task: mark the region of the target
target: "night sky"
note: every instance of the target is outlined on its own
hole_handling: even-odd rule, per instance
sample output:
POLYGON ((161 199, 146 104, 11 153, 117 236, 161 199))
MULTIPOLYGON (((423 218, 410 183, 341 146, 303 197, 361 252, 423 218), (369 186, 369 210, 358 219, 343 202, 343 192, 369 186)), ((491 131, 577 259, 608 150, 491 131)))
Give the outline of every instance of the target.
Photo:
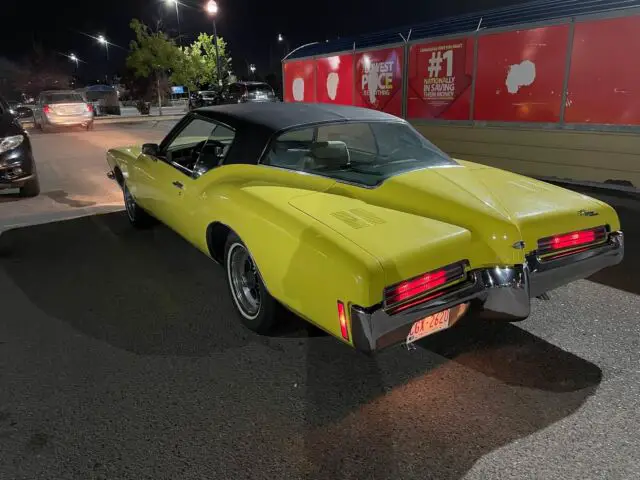
MULTIPOLYGON (((270 61, 283 56, 283 46, 277 42, 277 33, 283 33, 292 49, 301 44, 413 24, 458 14, 525 2, 520 0, 327 0, 314 2, 287 0, 218 0, 217 32, 229 43, 235 72, 243 73, 249 63, 254 63, 260 72, 266 71, 270 61)), ((91 0, 59 0, 35 3, 27 0, 3 0, 0 34, 0 57, 18 60, 31 50, 34 43, 39 43, 45 48, 64 54, 75 53, 84 63, 79 66, 85 76, 104 75, 106 67, 112 73, 122 69, 132 34, 128 24, 135 17, 152 26, 161 21, 162 29, 174 37, 178 32, 175 8, 160 0, 114 0, 110 2, 91 0), (110 47, 108 64, 103 46, 81 33, 95 36, 102 34, 111 42, 123 48, 110 47)), ((180 25, 184 40, 187 44, 201 31, 212 33, 211 23, 204 10, 204 0, 180 0, 180 25)))

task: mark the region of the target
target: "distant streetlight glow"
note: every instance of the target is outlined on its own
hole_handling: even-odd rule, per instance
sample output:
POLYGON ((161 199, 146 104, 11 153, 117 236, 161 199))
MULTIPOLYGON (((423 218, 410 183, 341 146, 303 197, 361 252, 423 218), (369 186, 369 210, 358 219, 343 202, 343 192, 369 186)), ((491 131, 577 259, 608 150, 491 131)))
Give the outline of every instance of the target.
POLYGON ((281 35, 283 34, 278 34, 278 41, 281 42, 284 40, 283 36, 281 35))
POLYGON ((99 43, 107 45, 106 44, 108 43, 104 36, 103 35, 99 35, 97 39, 99 43))
POLYGON ((252 74, 254 74, 256 70, 256 69, 255 65, 251 64, 249 68, 252 74))
POLYGON ((212 15, 216 15, 218 11, 218 6, 216 1, 215 0, 211 0, 207 3, 206 8, 208 14, 212 15))

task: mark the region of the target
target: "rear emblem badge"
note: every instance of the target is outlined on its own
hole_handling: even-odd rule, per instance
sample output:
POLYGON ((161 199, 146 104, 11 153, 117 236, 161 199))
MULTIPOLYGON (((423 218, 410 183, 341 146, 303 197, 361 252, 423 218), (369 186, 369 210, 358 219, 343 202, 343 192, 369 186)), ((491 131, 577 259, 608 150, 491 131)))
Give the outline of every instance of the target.
POLYGON ((585 210, 583 209, 579 211, 578 210, 578 215, 580 216, 584 216, 589 217, 600 215, 597 212, 589 210, 585 210))
POLYGON ((519 241, 515 243, 511 246, 515 249, 524 249, 525 247, 525 242, 523 241, 519 241))

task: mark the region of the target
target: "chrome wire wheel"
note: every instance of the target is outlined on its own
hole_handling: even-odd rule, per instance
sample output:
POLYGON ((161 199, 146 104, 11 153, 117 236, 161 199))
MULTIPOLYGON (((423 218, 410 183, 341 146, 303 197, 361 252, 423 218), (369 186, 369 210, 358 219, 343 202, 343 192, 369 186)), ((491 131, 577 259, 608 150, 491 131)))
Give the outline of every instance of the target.
POLYGON ((227 272, 229 283, 234 301, 240 312, 246 319, 251 320, 257 318, 260 313, 261 305, 260 279, 257 269, 253 260, 245 246, 240 243, 234 243, 229 249, 227 257, 227 272))
POLYGON ((128 216, 131 221, 134 222, 136 221, 135 211, 136 213, 136 202, 125 183, 123 188, 125 208, 128 216))

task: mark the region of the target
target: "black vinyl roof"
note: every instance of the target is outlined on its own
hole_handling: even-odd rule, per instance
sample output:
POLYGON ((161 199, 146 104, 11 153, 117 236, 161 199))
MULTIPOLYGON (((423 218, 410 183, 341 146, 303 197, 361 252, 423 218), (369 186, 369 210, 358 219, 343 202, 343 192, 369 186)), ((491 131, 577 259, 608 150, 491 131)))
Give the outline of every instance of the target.
POLYGON ((326 55, 337 52, 376 47, 409 41, 433 38, 443 36, 468 33, 479 30, 507 27, 570 18, 576 16, 593 15, 610 12, 623 12, 640 7, 640 0, 537 0, 516 5, 475 12, 420 24, 399 27, 383 31, 305 45, 294 50, 285 60, 326 55))
POLYGON ((198 108, 194 112, 220 121, 236 129, 249 127, 263 128, 274 132, 302 125, 336 121, 402 121, 397 117, 367 108, 329 104, 309 103, 269 102, 250 102, 246 103, 198 108))
POLYGON ((256 164, 277 132, 291 128, 322 123, 357 121, 380 121, 405 122, 400 118, 375 110, 358 107, 327 104, 264 102, 249 103, 244 103, 200 108, 193 111, 190 115, 200 115, 225 124, 235 130, 235 138, 225 160, 225 164, 256 164))

